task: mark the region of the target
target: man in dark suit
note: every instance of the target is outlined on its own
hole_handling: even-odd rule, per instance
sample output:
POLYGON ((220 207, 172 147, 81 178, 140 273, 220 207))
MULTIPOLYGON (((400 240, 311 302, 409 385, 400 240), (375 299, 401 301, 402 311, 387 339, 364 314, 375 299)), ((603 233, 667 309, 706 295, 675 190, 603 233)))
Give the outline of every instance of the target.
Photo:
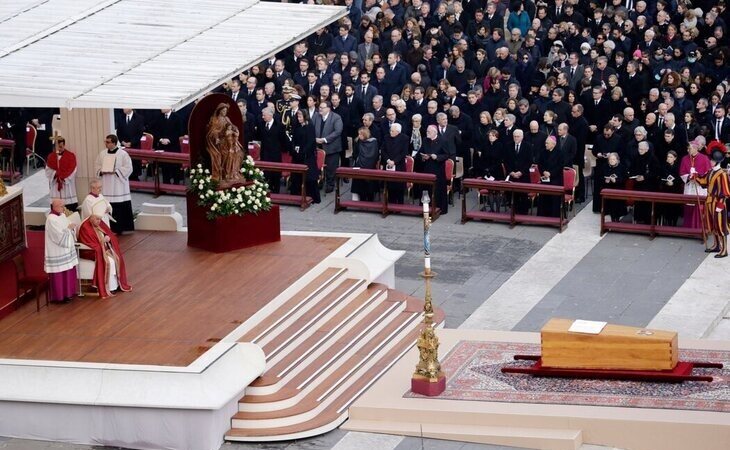
POLYGON ((293 81, 297 84, 303 87, 307 85, 308 79, 309 66, 309 61, 303 58, 299 60, 299 65, 298 69, 300 69, 293 74, 293 81))
POLYGON ((234 102, 236 102, 240 99, 244 99, 246 96, 241 90, 241 84, 240 79, 234 78, 229 85, 230 87, 230 95, 234 102))
MULTIPOLYGON (((513 132, 513 144, 504 148, 504 161, 507 173, 510 181, 524 183, 530 183, 530 168, 532 164, 533 156, 533 152, 528 143, 523 142, 524 132, 518 129, 513 132)), ((516 212, 520 214, 526 214, 530 208, 526 194, 514 194, 516 212)))
POLYGON ((348 107, 350 111, 350 116, 352 120, 352 125, 355 129, 355 130, 359 127, 361 118, 364 113, 364 108, 361 100, 355 96, 355 90, 356 88, 349 84, 344 87, 344 95, 342 98, 342 103, 348 107))
MULTIPOLYGON (((133 109, 123 109, 123 116, 118 119, 116 130, 117 137, 124 148, 141 149, 140 141, 145 129, 144 118, 140 115, 135 113, 133 109)), ((130 180, 138 180, 141 173, 141 161, 137 159, 132 159, 133 171, 130 176, 130 180)))
POLYGON ((341 96, 338 94, 331 94, 331 111, 342 118, 343 130, 341 135, 342 147, 340 154, 340 166, 346 167, 350 167, 350 162, 346 155, 348 147, 347 137, 355 138, 356 128, 352 126, 352 116, 353 112, 347 104, 343 102, 341 96))
POLYGON ((388 65, 385 70, 385 76, 381 83, 379 90, 379 92, 384 98, 385 103, 390 105, 390 95, 394 94, 399 94, 408 80, 408 75, 404 67, 398 63, 395 53, 389 53, 387 59, 388 65))
POLYGON ((448 118, 447 113, 436 113, 437 124, 439 137, 444 143, 445 148, 450 159, 455 161, 458 151, 459 146, 460 148, 462 142, 459 130, 456 126, 448 124, 448 118))
POLYGON ((611 117, 611 109, 608 101, 603 98, 603 88, 599 86, 594 86, 592 89, 592 100, 583 105, 585 109, 585 117, 589 124, 589 128, 592 133, 600 133, 603 128, 609 121, 611 117))
POLYGON ((565 96, 565 91, 561 88, 554 88, 552 95, 552 99, 547 105, 547 110, 553 111, 557 116, 557 122, 559 123, 568 121, 570 117, 570 112, 571 108, 569 104, 564 100, 565 96))
POLYGON ((401 55, 405 55, 408 50, 408 45, 402 38, 402 33, 398 28, 394 28, 391 32, 390 36, 391 40, 383 40, 381 43, 381 49, 383 54, 397 53, 401 55))
POLYGON ((264 88, 256 88, 254 96, 252 100, 248 102, 248 110, 256 117, 260 116, 261 112, 267 105, 265 92, 264 88))
MULTIPOLYGON (((281 153, 287 150, 288 139, 286 138, 284 129, 282 125, 274 119, 274 109, 267 107, 261 111, 261 116, 262 122, 260 122, 257 131, 258 139, 261 143, 261 161, 280 162, 282 161, 281 153)), ((277 193, 280 191, 281 177, 278 172, 265 173, 266 180, 272 193, 277 193)))
POLYGON ((560 150, 564 157, 563 167, 572 167, 576 158, 578 151, 576 138, 569 134, 569 127, 567 123, 560 123, 558 126, 558 135, 557 144, 558 150, 560 150))
POLYGON ((561 70, 566 74, 568 79, 568 83, 571 90, 577 91, 580 83, 584 75, 584 70, 583 65, 579 65, 579 56, 577 52, 571 52, 568 58, 568 65, 561 70))
POLYGON ((621 78, 621 86, 626 97, 631 105, 635 107, 638 107, 641 98, 646 90, 644 80, 644 78, 637 73, 638 69, 638 65, 634 60, 627 62, 626 69, 626 73, 621 78))
MULTIPOLYGON (((154 149, 169 152, 180 152, 180 137, 185 134, 182 123, 178 115, 169 109, 162 109, 161 114, 153 127, 154 145, 154 149)), ((162 171, 163 183, 171 180, 172 184, 177 184, 182 177, 181 166, 177 164, 160 164, 162 171)))
POLYGON ((420 114, 423 118, 427 113, 427 100, 424 98, 425 92, 424 88, 419 86, 414 89, 413 98, 409 100, 407 106, 409 111, 413 114, 420 114))
POLYGON ((343 100, 345 95, 344 89, 344 85, 342 82, 342 74, 338 73, 334 73, 332 77, 332 84, 330 87, 330 95, 337 93, 343 100))
POLYGON ((357 50, 357 41, 353 36, 349 34, 349 27, 343 24, 339 26, 339 36, 333 39, 332 46, 335 52, 339 55, 343 53, 349 53, 357 50))
POLYGON ((587 142, 589 130, 589 124, 583 115, 584 109, 581 104, 574 104, 571 111, 572 120, 570 121, 569 132, 576 140, 577 152, 573 161, 573 164, 578 166, 579 183, 576 189, 575 198, 576 203, 582 203, 585 199, 585 181, 583 171, 585 160, 585 146, 587 142))
POLYGON ((355 88, 355 97, 357 98, 362 102, 365 112, 371 112, 373 108, 372 103, 373 99, 378 93, 377 89, 370 84, 370 75, 366 72, 362 72, 360 75, 360 86, 355 88))
POLYGON ((725 115, 725 109, 721 104, 715 108, 714 116, 714 120, 712 122, 712 133, 713 139, 718 140, 723 143, 730 142, 730 121, 725 115))
POLYGON ((310 96, 314 95, 315 96, 319 96, 320 90, 321 85, 317 77, 317 74, 313 71, 309 71, 307 74, 307 80, 306 84, 302 86, 304 89, 306 95, 310 96))
POLYGON ((343 130, 343 126, 342 119, 336 113, 332 112, 327 102, 320 102, 318 113, 313 119, 317 146, 325 150, 326 180, 326 188, 325 193, 329 193, 334 190, 335 176, 335 172, 339 165, 340 153, 342 149, 342 142, 341 137, 343 130))
POLYGON ((276 81, 278 82, 279 86, 282 86, 285 80, 292 78, 291 74, 285 69, 285 64, 283 60, 277 59, 274 64, 274 69, 276 81))

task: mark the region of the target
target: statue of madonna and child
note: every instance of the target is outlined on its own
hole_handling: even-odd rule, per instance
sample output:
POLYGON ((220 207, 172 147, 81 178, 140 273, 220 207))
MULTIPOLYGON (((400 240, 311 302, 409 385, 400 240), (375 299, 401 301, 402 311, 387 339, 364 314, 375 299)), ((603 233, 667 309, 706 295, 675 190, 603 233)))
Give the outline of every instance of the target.
POLYGON ((239 184, 245 181, 240 171, 244 157, 245 157, 242 146, 239 141, 240 130, 233 124, 228 116, 229 105, 221 102, 216 108, 207 125, 206 144, 207 150, 211 160, 211 178, 219 183, 219 188, 224 188, 239 184))

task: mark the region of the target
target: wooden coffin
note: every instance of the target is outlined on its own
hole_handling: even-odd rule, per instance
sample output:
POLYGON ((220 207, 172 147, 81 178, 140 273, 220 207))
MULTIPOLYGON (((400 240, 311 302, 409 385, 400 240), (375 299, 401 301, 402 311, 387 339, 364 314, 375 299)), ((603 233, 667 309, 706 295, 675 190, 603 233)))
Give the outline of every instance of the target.
POLYGON ((542 365, 546 367, 561 368, 642 370, 672 370, 678 362, 678 337, 676 332, 644 329, 633 327, 607 324, 599 334, 587 334, 568 331, 574 320, 553 318, 541 329, 542 365))

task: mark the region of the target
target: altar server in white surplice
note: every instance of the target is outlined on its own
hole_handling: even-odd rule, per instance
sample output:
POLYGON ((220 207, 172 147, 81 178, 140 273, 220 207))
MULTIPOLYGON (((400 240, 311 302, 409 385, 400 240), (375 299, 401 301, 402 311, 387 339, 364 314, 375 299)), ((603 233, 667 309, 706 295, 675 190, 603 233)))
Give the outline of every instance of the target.
POLYGON ((113 210, 111 205, 108 200, 103 196, 102 183, 99 179, 92 179, 89 185, 89 193, 81 204, 81 218, 86 219, 92 215, 95 207, 100 207, 97 205, 104 205, 104 213, 99 215, 107 226, 110 226, 110 222, 109 217, 113 210))
POLYGON ((75 246, 75 224, 69 221, 64 212, 64 202, 58 198, 53 198, 51 205, 51 211, 46 220, 45 229, 45 249, 44 270, 50 277, 50 302, 68 303, 78 292, 78 283, 76 267, 78 263, 77 252, 75 246))
POLYGON ((119 147, 117 135, 107 135, 105 141, 105 150, 101 151, 97 158, 95 170, 97 175, 102 181, 102 192, 113 208, 112 215, 113 220, 110 226, 114 233, 119 234, 125 231, 134 231, 134 223, 129 182, 129 178, 133 171, 132 161, 128 153, 119 147))

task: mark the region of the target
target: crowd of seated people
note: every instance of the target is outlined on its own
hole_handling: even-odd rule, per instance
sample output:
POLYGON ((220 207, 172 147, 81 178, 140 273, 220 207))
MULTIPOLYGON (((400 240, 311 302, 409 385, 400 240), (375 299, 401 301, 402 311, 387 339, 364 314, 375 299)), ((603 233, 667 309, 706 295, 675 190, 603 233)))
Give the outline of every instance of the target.
MULTIPOLYGON (((416 171, 440 171, 434 164, 452 158, 467 176, 530 183, 530 171, 536 171, 543 182, 562 184, 562 167, 573 167, 578 175, 575 197, 578 204, 592 194, 594 212, 600 211, 600 190, 606 187, 647 191, 702 194, 694 181, 698 174, 695 167, 710 146, 730 143, 730 119, 727 115, 730 98, 730 40, 727 29, 730 13, 724 1, 688 0, 527 0, 523 1, 481 0, 340 0, 322 2, 346 5, 348 15, 249 69, 216 90, 232 97, 243 113, 245 142, 260 141, 262 159, 277 161, 290 158, 316 165, 316 158, 298 152, 324 149, 327 172, 322 183, 325 192, 332 191, 336 166, 358 166, 403 171, 406 156, 414 157, 416 171), (584 176, 585 163, 591 166, 592 192, 587 192, 584 176)), ((159 149, 161 136, 168 136, 173 152, 193 104, 177 112, 139 111, 140 121, 123 140, 134 147, 141 130, 151 132, 159 149)), ((694 226, 694 210, 675 206, 663 208, 659 215, 664 223, 694 226)), ((635 222, 649 221, 646 205, 613 202, 608 215, 619 221, 631 208, 635 222)), ((358 182, 353 190, 362 199, 372 198, 372 187, 358 182)), ((127 109, 117 114, 117 128, 127 128, 127 109)), ((543 205, 538 213, 556 215, 555 205, 543 205)), ((391 193, 397 201, 405 201, 401 191, 391 193)), ((316 178, 319 172, 314 167, 307 176, 316 178)), ((435 202, 446 202, 438 192, 435 202)))

